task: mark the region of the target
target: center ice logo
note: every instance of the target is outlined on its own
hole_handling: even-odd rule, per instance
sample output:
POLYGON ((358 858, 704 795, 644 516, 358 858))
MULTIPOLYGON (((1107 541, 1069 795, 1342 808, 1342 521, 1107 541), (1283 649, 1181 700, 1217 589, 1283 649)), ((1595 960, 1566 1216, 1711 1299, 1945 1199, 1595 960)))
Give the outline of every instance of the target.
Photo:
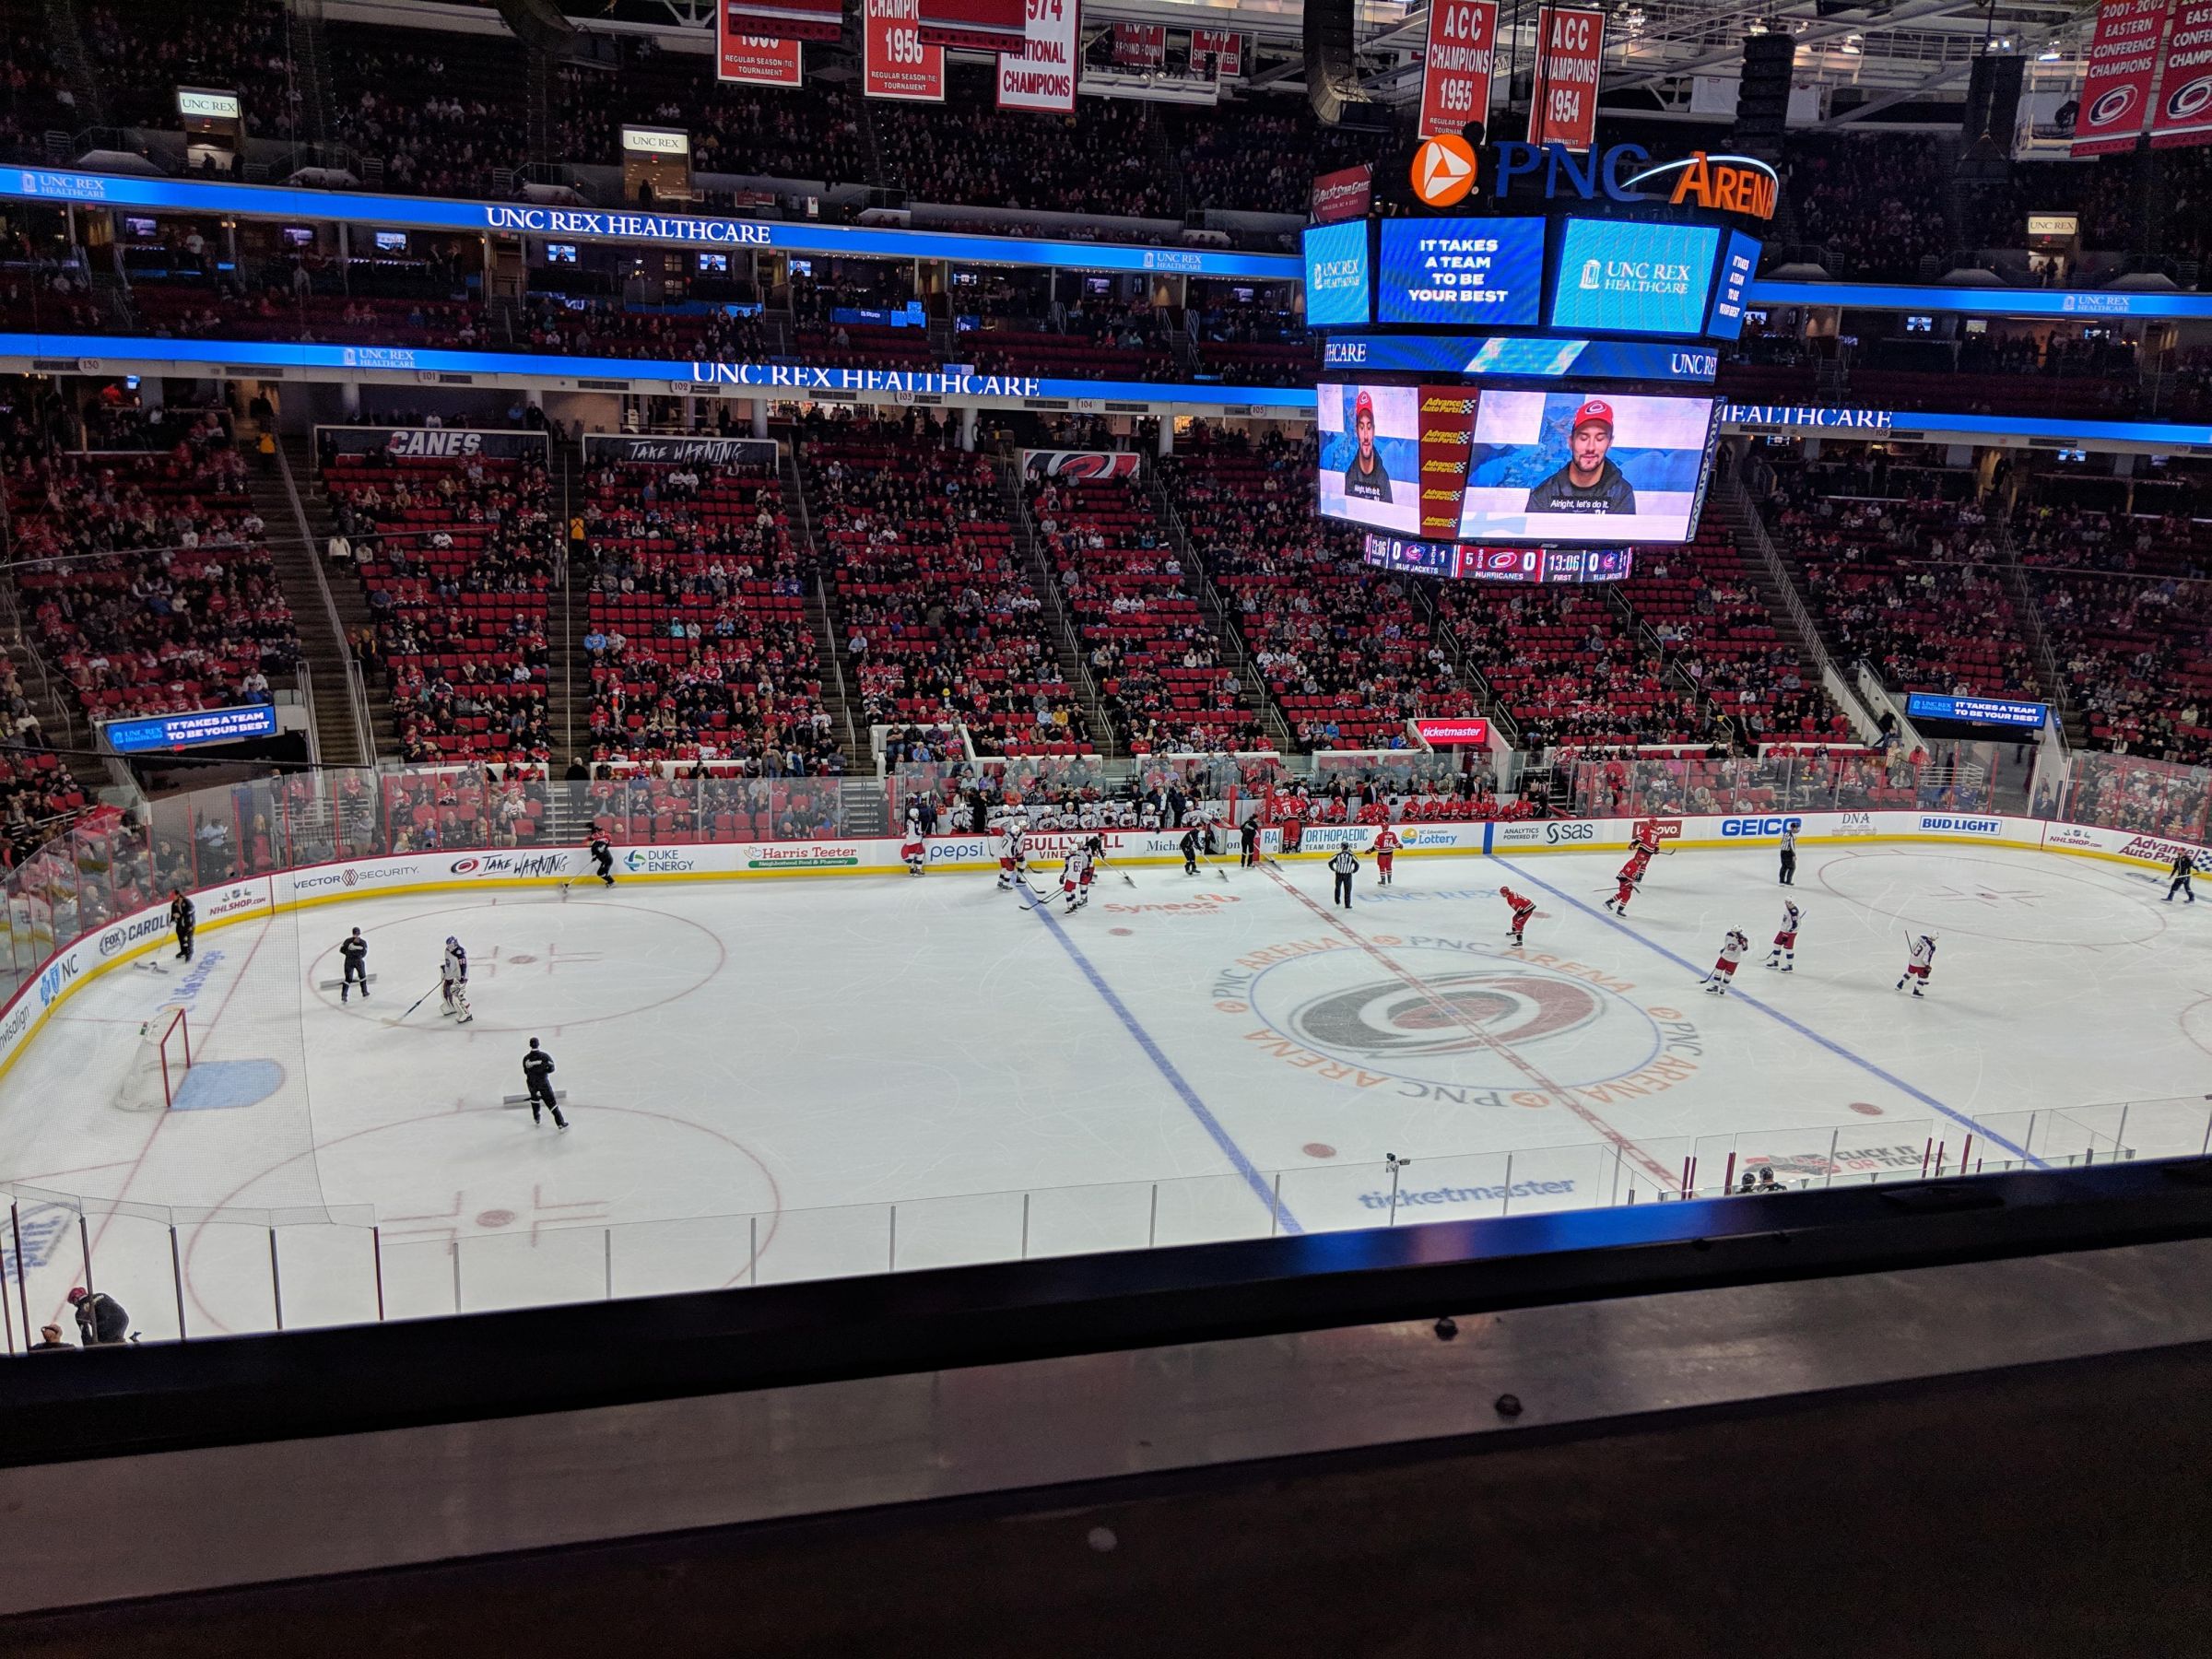
POLYGON ((1535 1041, 1586 1027, 1605 1011, 1597 994, 1580 983, 1506 970, 1467 971, 1426 980, 1427 994, 1395 979, 1382 979, 1315 996, 1291 1011, 1287 1021, 1291 1035, 1319 1050, 1352 1053, 1380 1063, 1402 1056, 1465 1053, 1535 1041))

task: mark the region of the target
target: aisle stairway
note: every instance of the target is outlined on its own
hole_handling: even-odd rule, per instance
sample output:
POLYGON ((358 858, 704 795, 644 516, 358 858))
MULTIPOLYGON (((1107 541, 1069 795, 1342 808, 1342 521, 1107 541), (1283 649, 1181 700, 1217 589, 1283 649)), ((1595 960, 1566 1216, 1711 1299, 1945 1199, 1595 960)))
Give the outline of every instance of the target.
MULTIPOLYGON (((330 604, 317 566, 331 530, 327 514, 318 527, 300 470, 305 440, 297 440, 298 451, 288 448, 283 457, 300 488, 298 512, 282 466, 265 471, 256 458, 247 473, 255 510, 265 524, 269 555, 300 637, 303 662, 312 682, 317 754, 324 766, 358 766, 371 763, 374 757, 363 753, 356 732, 349 698, 347 649, 332 614, 349 574, 329 584, 330 604)), ((260 430, 241 428, 241 443, 253 457, 260 430)))
MULTIPOLYGON (((284 436, 282 448, 299 493, 312 545, 312 557, 319 559, 335 527, 329 497, 323 485, 309 439, 302 433, 284 436)), ((371 627, 373 618, 357 573, 326 569, 329 590, 340 627, 350 636, 371 627)), ((381 675, 371 674, 363 677, 371 736, 376 756, 395 757, 398 752, 395 721, 388 689, 381 675)), ((286 551, 273 547, 273 555, 286 581, 288 599, 299 618, 302 641, 312 653, 316 649, 310 636, 302 600, 292 596, 293 573, 288 572, 286 551)), ((324 694, 324 679, 318 675, 316 682, 318 721, 329 721, 331 702, 324 694)), ((307 578, 316 618, 322 618, 321 599, 307 578)), ((330 748, 324 747, 325 764, 335 764, 330 748)), ((277 523, 265 508, 263 517, 275 526, 277 523)), ((289 500, 285 502, 286 524, 289 522, 289 500)))

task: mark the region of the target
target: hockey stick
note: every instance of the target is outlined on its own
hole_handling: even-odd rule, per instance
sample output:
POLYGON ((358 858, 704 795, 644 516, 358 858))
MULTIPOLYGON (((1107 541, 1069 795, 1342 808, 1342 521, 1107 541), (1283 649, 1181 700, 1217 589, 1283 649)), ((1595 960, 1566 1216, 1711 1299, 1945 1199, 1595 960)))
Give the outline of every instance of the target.
POLYGON ((442 988, 442 980, 423 994, 400 1015, 384 1018, 382 1023, 388 1027, 396 1027, 413 1013, 429 995, 442 988))

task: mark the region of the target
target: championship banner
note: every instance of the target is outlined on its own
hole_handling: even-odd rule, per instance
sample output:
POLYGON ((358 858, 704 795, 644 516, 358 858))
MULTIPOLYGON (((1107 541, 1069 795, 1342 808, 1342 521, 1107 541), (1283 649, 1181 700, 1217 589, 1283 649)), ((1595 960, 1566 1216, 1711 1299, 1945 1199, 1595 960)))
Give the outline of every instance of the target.
POLYGON ((1480 394, 1475 388, 1421 387, 1418 433, 1420 534, 1425 537, 1452 538, 1458 535, 1472 452, 1474 426, 1480 394))
POLYGON ((1027 479, 1063 478, 1076 483, 1108 479, 1134 479, 1141 475, 1141 454, 1133 451, 1107 452, 1024 449, 1021 453, 1022 474, 1027 479))
POLYGON ((313 430, 316 447, 340 454, 367 454, 380 452, 403 459, 527 459, 542 462, 547 458, 547 436, 542 432, 508 429, 491 430, 441 428, 395 428, 384 426, 316 426, 313 430))
POLYGON ((1431 0, 1424 57, 1422 93, 1417 138, 1442 133, 1459 133, 1469 124, 1487 125, 1495 48, 1498 0, 1431 0))
POLYGON ((1167 30, 1165 25, 1117 22, 1112 25, 1112 63, 1121 67, 1145 69, 1164 67, 1166 62, 1167 30))
POLYGON ((1214 76, 1218 79, 1238 78, 1243 75, 1245 36, 1238 31, 1194 28, 1191 31, 1191 62, 1195 70, 1208 59, 1212 60, 1214 76))
POLYGON ((802 85, 802 42, 797 39, 782 40, 761 36, 724 34, 719 41, 718 80, 794 88, 802 85))
POLYGON ((919 0, 863 0, 864 93, 871 99, 944 102, 946 86, 944 47, 922 42, 919 22, 919 0))
MULTIPOLYGON (((1000 109, 1057 113, 1071 113, 1076 106, 1078 70, 1079 0, 1027 0, 1029 32, 1018 52, 1002 52, 998 57, 996 106, 1000 109)), ((925 13, 933 0, 923 0, 925 13)))
POLYGON ((1588 150, 1594 144, 1606 22, 1605 12, 1550 6, 1539 8, 1539 39, 1535 75, 1535 130, 1530 141, 1538 146, 1557 144, 1570 149, 1588 150))
POLYGON ((628 465, 667 464, 721 465, 743 465, 773 468, 780 465, 780 444, 773 439, 606 434, 587 434, 584 439, 585 464, 628 465))
POLYGON ((2154 148, 2203 144, 2212 140, 2212 0, 2177 0, 2163 57, 2151 127, 2151 144, 2154 148))
POLYGON ((1372 165, 1364 164, 1315 177, 1312 189, 1312 215, 1314 224, 1323 225, 1368 217, 1372 202, 1372 165))
POLYGON ((735 41, 746 36, 783 41, 840 41, 842 30, 842 0, 721 0, 717 6, 718 78, 749 78, 731 76, 723 66, 731 61, 735 41))
POLYGON ((2088 55, 2071 153, 2076 158, 2129 151, 2144 129, 2159 61, 2159 48, 2171 0, 2103 0, 2088 55))
POLYGON ((917 21, 920 42, 929 45, 1002 53, 1017 52, 1037 36, 1038 0, 919 0, 917 21))

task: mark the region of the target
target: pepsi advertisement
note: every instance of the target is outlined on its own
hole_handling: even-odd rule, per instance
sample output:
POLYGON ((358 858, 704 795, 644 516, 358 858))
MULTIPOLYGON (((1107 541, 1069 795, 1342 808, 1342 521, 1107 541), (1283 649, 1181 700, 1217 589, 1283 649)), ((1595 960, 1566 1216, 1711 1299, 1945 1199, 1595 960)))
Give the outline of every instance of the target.
POLYGON ((1696 335, 1704 329, 1721 231, 1715 227, 1611 220, 1569 219, 1563 236, 1550 322, 1553 327, 1653 335, 1696 335))
POLYGON ((1535 326, 1538 321, 1547 222, 1540 218, 1397 218, 1382 223, 1377 284, 1378 322, 1434 326, 1535 326))

